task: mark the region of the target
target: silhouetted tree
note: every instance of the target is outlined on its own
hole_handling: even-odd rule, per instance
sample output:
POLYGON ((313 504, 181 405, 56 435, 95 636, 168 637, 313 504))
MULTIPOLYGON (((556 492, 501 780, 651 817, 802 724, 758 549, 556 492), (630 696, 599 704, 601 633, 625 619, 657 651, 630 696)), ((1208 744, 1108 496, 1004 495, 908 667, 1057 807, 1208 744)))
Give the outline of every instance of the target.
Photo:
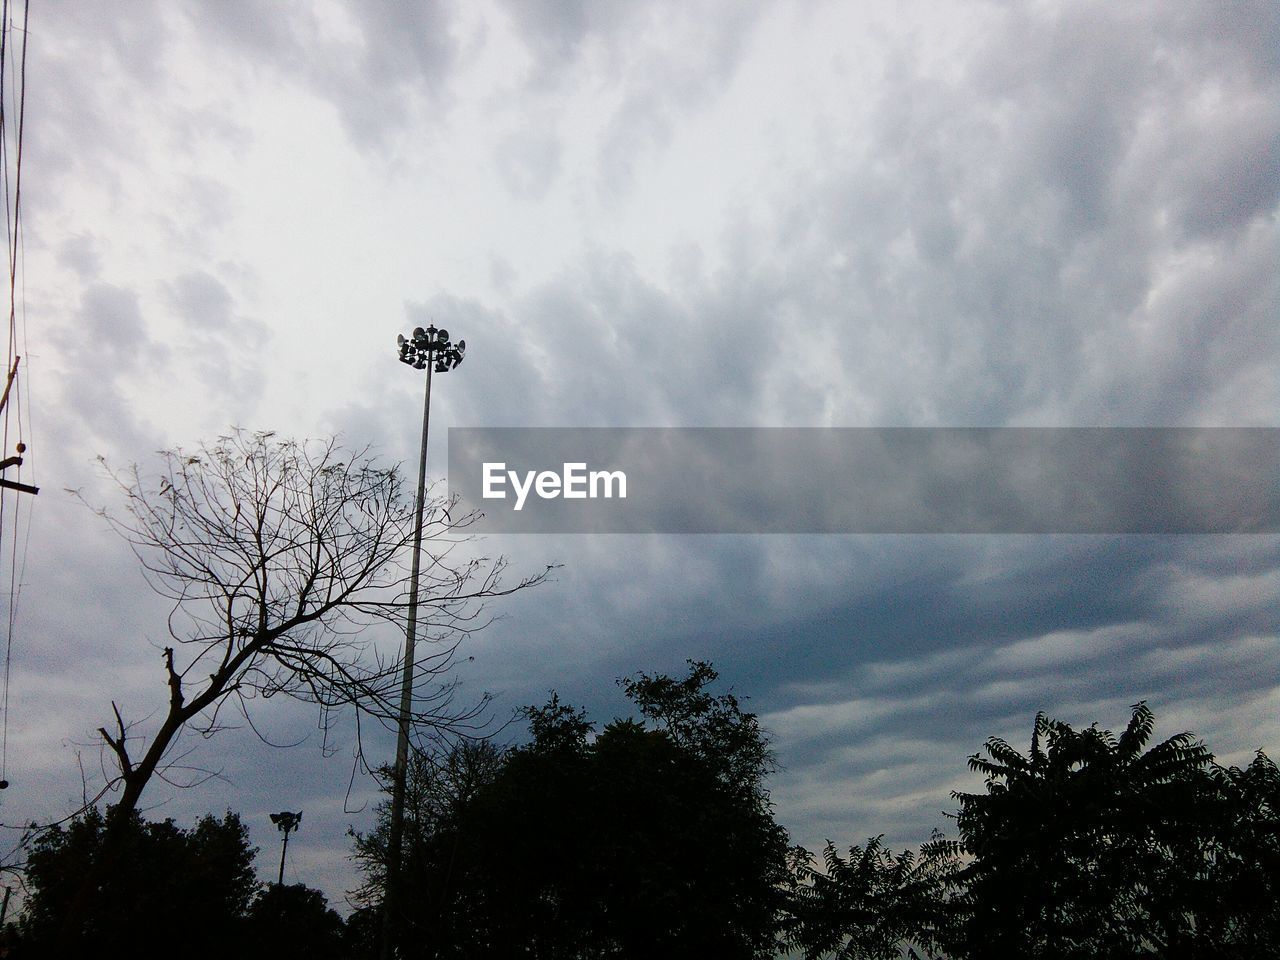
POLYGON ((822 869, 814 868, 812 856, 803 855, 796 864, 797 883, 788 924, 788 943, 808 960, 830 956, 839 960, 896 960, 900 957, 939 956, 949 920, 948 886, 958 866, 954 846, 935 832, 935 837, 916 854, 909 850, 896 854, 882 845, 881 838, 872 838, 863 846, 853 846, 845 859, 831 841, 824 847, 822 869))
POLYGON ((1274 954, 1280 931, 1280 772, 1262 752, 1245 770, 1216 766, 1206 745, 1184 732, 1148 748, 1155 719, 1145 704, 1138 704, 1119 738, 1094 726, 1080 731, 1037 714, 1028 755, 993 737, 968 763, 986 778, 984 793, 957 793, 959 841, 934 838, 918 855, 889 853, 874 839, 843 858, 828 844, 823 871, 801 864, 788 940, 807 957, 879 958, 912 948, 929 957, 976 958, 1160 957, 1165 958, 1255 957, 1274 954))
MULTIPOLYGON (((458 802, 425 807, 427 823, 415 824, 407 876, 415 909, 400 936, 405 957, 683 957, 752 958, 773 956, 789 874, 787 834, 775 822, 763 782, 772 760, 757 722, 731 694, 714 695, 707 689, 717 678, 709 665, 692 662, 690 676, 682 680, 642 674, 621 682, 644 720, 616 720, 592 738, 593 723, 554 696, 544 707, 527 710, 531 741, 487 762, 472 791, 450 790, 458 802)), ((357 850, 376 878, 381 849, 374 838, 357 838, 357 850)))
MULTIPOLYGON (((416 877, 413 894, 417 911, 437 900, 436 884, 449 882, 449 863, 428 863, 431 857, 450 852, 460 841, 457 830, 466 809, 481 789, 490 786, 496 778, 504 759, 502 751, 489 740, 460 741, 443 754, 411 753, 407 770, 403 851, 407 863, 406 876, 416 877)), ((378 823, 368 835, 351 831, 365 881, 354 897, 376 919, 385 884, 389 825, 389 805, 380 805, 378 823)), ((377 772, 389 792, 394 769, 389 764, 377 772)), ((369 945, 376 951, 380 941, 374 940, 369 945)))
POLYGON ((1136 956, 1175 953, 1188 935, 1197 940, 1195 916, 1201 905, 1192 891, 1205 871, 1204 858, 1213 842, 1210 827, 1221 800, 1209 771, 1213 759, 1207 747, 1185 732, 1146 749, 1155 721, 1146 704, 1139 704, 1119 738, 1094 726, 1080 731, 1037 714, 1027 757, 996 737, 986 743, 986 757, 972 756, 969 767, 987 778, 984 794, 958 794, 960 844, 972 859, 958 874, 961 914, 954 948, 968 956, 1136 956))
MULTIPOLYGON (((140 733, 113 701, 113 724, 98 731, 115 764, 121 817, 106 820, 107 842, 69 908, 72 925, 109 881, 118 852, 111 836, 116 824, 127 824, 152 778, 188 774, 190 784, 210 774, 180 766, 179 741, 188 730, 208 738, 222 727, 222 710, 237 709, 249 719, 249 702, 281 694, 318 705, 324 729, 339 710, 392 725, 399 709, 400 663, 381 656, 361 631, 379 620, 399 622, 407 594, 406 550, 413 538, 414 502, 404 494, 398 471, 376 466, 363 451, 345 452, 335 441, 295 442, 238 430, 212 444, 163 452, 160 474, 145 479, 138 469, 113 476, 124 502, 122 511, 97 511, 133 548, 153 589, 174 604, 167 623, 175 644, 162 651, 168 702, 150 733, 140 733)), ((432 504, 428 532, 434 555, 424 569, 420 629, 425 653, 416 660, 414 732, 445 737, 472 730, 487 701, 458 706, 449 670, 460 639, 487 624, 484 602, 541 581, 545 573, 502 588, 503 560, 450 559, 450 549, 475 515, 452 518, 444 503, 432 504)))
POLYGON ((237 815, 228 812, 221 820, 207 815, 191 831, 180 828, 171 820, 144 823, 134 812, 126 815, 114 809, 105 815, 93 808, 66 825, 42 833, 29 854, 26 871, 28 897, 20 925, 24 956, 160 956, 218 957, 244 955, 244 918, 258 887, 252 865, 257 850, 249 846, 247 831, 237 815), (98 890, 71 930, 66 917, 84 878, 102 858, 109 824, 118 817, 114 836, 118 851, 108 883, 98 890))
POLYGON ((366 905, 358 908, 347 918, 345 932, 346 956, 349 960, 372 960, 381 956, 383 929, 383 919, 380 905, 366 905))
POLYGON ((244 937, 237 950, 231 955, 245 960, 295 957, 307 960, 343 960, 349 955, 345 939, 345 925, 337 912, 330 908, 324 895, 319 891, 300 884, 287 885, 269 884, 262 890, 249 909, 244 927, 244 937))
MULTIPOLYGON (((406 550, 413 537, 414 503, 404 493, 398 470, 378 467, 362 452, 346 452, 334 441, 294 442, 266 433, 235 432, 211 445, 163 452, 160 475, 144 479, 137 469, 114 477, 124 501, 123 512, 98 511, 133 548, 153 589, 173 603, 168 629, 176 645, 163 650, 168 706, 150 737, 137 733, 113 702, 114 724, 99 731, 115 760, 122 792, 117 808, 129 814, 152 778, 164 770, 181 735, 189 728, 207 737, 219 729, 221 712, 231 704, 247 717, 250 700, 282 694, 320 706, 322 723, 346 707, 391 726, 398 715, 400 664, 380 656, 361 631, 374 621, 399 621, 406 607, 406 550)), ((438 735, 469 731, 485 704, 456 705, 456 684, 447 678, 459 639, 488 624, 484 602, 542 581, 545 573, 502 587, 503 560, 450 559, 451 550, 475 514, 453 518, 443 502, 431 504, 426 533, 434 554, 424 568, 420 629, 427 653, 417 659, 414 726, 419 732, 438 735)))

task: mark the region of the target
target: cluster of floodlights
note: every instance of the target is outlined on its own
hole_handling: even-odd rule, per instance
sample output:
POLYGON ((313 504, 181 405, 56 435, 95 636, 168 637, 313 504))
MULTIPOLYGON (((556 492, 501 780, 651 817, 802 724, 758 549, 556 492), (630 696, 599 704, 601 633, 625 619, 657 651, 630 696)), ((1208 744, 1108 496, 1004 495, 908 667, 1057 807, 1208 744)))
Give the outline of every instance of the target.
POLYGON ((294 812, 285 811, 278 813, 273 813, 269 814, 270 819, 286 837, 289 832, 298 829, 302 816, 302 811, 294 812))
POLYGON ((450 342, 447 329, 437 329, 433 324, 425 329, 419 327, 415 328, 411 337, 407 338, 402 334, 397 337, 400 361, 420 370, 432 365, 435 373, 443 373, 456 368, 462 361, 465 350, 465 340, 461 340, 455 345, 450 342))

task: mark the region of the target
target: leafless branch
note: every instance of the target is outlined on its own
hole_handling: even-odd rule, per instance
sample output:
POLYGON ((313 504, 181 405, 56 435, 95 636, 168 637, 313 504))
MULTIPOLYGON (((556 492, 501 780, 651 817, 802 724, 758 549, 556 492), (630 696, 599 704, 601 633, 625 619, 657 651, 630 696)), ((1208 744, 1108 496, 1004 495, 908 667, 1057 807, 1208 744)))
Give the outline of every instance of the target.
MULTIPOLYGON (((414 506, 397 470, 376 466, 366 450, 346 451, 333 440, 298 442, 238 429, 213 443, 162 452, 159 474, 148 478, 138 468, 108 473, 122 498, 120 509, 94 509, 131 547, 151 588, 171 602, 167 627, 173 643, 162 650, 169 703, 150 738, 133 733, 114 702, 115 727, 98 729, 124 787, 119 806, 134 811, 144 786, 155 776, 209 773, 182 767, 174 752, 184 731, 210 737, 226 727, 220 712, 232 702, 258 736, 250 701, 282 695, 315 705, 326 750, 331 723, 340 715, 355 717, 357 763, 365 765, 358 739, 363 716, 391 726, 397 717, 400 659, 382 656, 364 631, 377 623, 401 624, 406 611, 414 506)), ((487 603, 543 582, 552 569, 504 585, 505 559, 466 556, 475 514, 463 515, 455 503, 436 498, 429 502, 419 621, 423 654, 415 670, 414 734, 422 742, 471 735, 483 725, 488 696, 462 704, 452 670, 460 641, 494 621, 487 603)))

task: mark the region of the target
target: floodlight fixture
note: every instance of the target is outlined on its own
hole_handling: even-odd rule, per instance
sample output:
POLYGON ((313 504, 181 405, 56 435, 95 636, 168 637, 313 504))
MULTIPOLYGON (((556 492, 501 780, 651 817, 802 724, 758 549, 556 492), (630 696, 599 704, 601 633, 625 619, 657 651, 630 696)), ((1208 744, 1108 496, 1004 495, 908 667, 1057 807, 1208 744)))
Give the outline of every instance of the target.
POLYGON ((400 361, 418 369, 427 369, 435 373, 444 373, 456 368, 462 361, 465 351, 465 341, 459 341, 456 346, 450 340, 448 331, 442 328, 438 329, 433 325, 426 328, 415 328, 410 339, 398 334, 397 341, 400 361))
POLYGON ((302 816, 302 811, 294 812, 285 811, 278 813, 273 813, 269 815, 270 819, 282 833, 287 834, 292 831, 298 829, 302 816))

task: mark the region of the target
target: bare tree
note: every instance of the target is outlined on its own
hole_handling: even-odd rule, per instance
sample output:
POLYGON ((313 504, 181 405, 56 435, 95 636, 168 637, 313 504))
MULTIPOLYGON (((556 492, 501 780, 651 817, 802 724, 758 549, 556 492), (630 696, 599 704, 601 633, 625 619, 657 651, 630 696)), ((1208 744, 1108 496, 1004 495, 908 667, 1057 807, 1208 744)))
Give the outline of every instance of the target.
MULTIPOLYGON (((179 739, 187 731, 210 737, 224 725, 224 711, 234 707, 251 726, 250 701, 281 694, 317 705, 325 732, 340 711, 355 716, 357 734, 363 719, 372 718, 392 727, 398 714, 400 659, 381 655, 364 630, 378 621, 398 621, 407 603, 407 552, 412 540, 413 505, 396 470, 377 467, 364 451, 346 452, 334 440, 296 442, 238 430, 210 445, 163 452, 159 475, 145 478, 136 466, 126 474, 108 472, 123 494, 124 510, 96 510, 130 544, 154 590, 172 602, 168 628, 174 644, 162 649, 169 703, 150 738, 138 734, 113 701, 114 724, 99 729, 117 772, 109 778, 124 787, 116 813, 130 815, 153 777, 170 778, 180 767, 179 739)), ((419 736, 445 738, 476 731, 488 699, 459 705, 451 669, 460 640, 491 622, 485 602, 544 581, 550 569, 503 586, 504 560, 471 556, 459 547, 476 515, 450 516, 456 504, 437 500, 429 505, 419 619, 429 652, 416 663, 414 728, 419 736)))

